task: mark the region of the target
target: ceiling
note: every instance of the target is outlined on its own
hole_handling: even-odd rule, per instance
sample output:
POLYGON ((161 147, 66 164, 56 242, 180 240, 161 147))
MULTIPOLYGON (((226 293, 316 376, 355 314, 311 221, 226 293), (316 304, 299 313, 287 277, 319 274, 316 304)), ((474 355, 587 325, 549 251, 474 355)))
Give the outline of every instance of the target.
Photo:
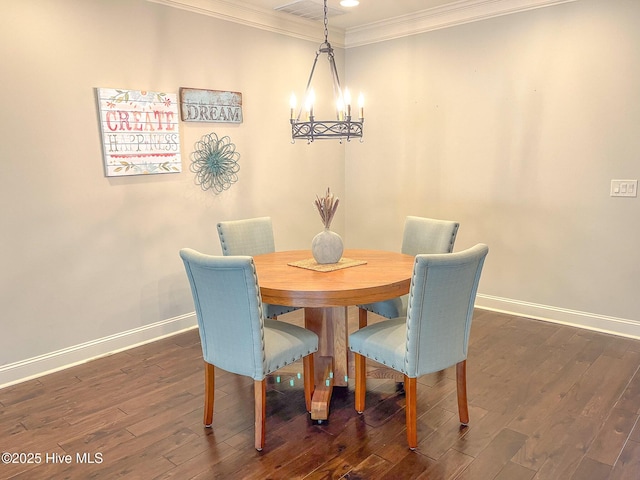
MULTIPOLYGON (((514 13, 571 2, 579 0, 360 0, 358 7, 341 7, 338 0, 328 0, 329 24, 332 46, 349 48, 403 37, 514 13)), ((250 26, 313 41, 321 41, 323 34, 322 18, 323 12, 323 0, 147 0, 250 26)))
MULTIPOLYGON (((391 19, 397 17, 401 17, 444 6, 453 7, 457 4, 469 4, 469 1, 451 0, 360 0, 359 6, 349 8, 341 7, 338 0, 328 0, 328 8, 330 9, 329 22, 332 27, 348 29, 391 19)), ((315 7, 316 13, 321 19, 323 11, 323 0, 236 0, 236 3, 267 10, 273 10, 283 6, 288 6, 287 10, 298 10, 302 12, 312 11, 315 7)), ((472 3, 483 3, 483 0, 477 0, 472 3)))

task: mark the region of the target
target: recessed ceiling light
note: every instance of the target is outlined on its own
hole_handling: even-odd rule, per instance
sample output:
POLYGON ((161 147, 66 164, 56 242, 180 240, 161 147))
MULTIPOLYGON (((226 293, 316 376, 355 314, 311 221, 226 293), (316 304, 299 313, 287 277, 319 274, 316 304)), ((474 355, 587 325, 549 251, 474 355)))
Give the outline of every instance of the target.
POLYGON ((340 3, 341 6, 346 7, 354 7, 360 4, 358 0, 341 0, 340 3))

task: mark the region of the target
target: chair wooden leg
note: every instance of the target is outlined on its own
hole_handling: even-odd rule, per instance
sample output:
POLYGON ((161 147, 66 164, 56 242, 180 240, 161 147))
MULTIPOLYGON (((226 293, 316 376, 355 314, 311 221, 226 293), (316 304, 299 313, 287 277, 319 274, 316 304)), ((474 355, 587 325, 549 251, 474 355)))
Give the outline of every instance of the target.
POLYGON ((365 408, 366 384, 366 357, 356 353, 354 354, 355 362, 355 408, 358 413, 362 413, 365 408))
POLYGON ((406 404, 405 409, 406 421, 407 439, 410 450, 415 450, 417 446, 417 407, 416 403, 417 387, 417 378, 411 378, 405 375, 404 377, 405 399, 406 404))
POLYGON ((366 309, 360 308, 359 309, 359 328, 363 328, 367 326, 368 320, 368 313, 366 309))
POLYGON ((260 451, 263 449, 265 441, 266 406, 266 379, 254 381, 255 414, 255 446, 256 450, 260 451))
POLYGON ((313 353, 304 357, 303 358, 303 368, 304 386, 305 402, 307 411, 311 413, 311 404, 315 386, 314 358, 313 353))
POLYGON ((457 397, 460 423, 464 425, 468 425, 469 421, 466 376, 466 359, 456 364, 457 397))
POLYGON ((215 370, 214 365, 205 362, 205 383, 204 416, 204 423, 205 427, 211 427, 213 414, 215 381, 214 378, 215 370))

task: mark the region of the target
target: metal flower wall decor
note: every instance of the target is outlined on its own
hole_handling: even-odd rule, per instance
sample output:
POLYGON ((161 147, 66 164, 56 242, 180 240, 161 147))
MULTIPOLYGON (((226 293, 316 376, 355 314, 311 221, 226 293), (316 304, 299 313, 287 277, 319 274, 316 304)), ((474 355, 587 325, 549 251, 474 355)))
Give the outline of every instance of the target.
POLYGON ((204 191, 211 189, 216 195, 227 189, 238 180, 238 172, 240 168, 238 162, 240 154, 235 151, 235 146, 231 141, 230 137, 226 136, 219 139, 215 133, 211 133, 204 136, 195 145, 195 150, 191 155, 192 162, 190 168, 191 171, 196 174, 195 181, 204 191))

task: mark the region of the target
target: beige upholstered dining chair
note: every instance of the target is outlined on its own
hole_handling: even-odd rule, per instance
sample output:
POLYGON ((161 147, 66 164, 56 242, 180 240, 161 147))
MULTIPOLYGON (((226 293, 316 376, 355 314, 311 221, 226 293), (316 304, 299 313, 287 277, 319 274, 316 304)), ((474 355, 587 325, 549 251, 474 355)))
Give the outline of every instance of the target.
POLYGON ((458 253, 416 255, 410 290, 407 315, 395 319, 379 322, 357 330, 349 336, 349 346, 355 357, 355 408, 360 413, 364 412, 366 388, 366 358, 372 359, 403 374, 406 397, 405 414, 408 446, 412 450, 417 447, 417 414, 416 401, 418 377, 456 365, 458 410, 460 422, 466 425, 469 421, 466 382, 466 364, 468 345, 475 299, 482 269, 489 248, 483 244, 478 245, 458 253))
MULTIPOLYGON (((242 255, 253 256, 262 254, 275 252, 275 244, 273 232, 272 221, 270 217, 258 217, 256 218, 218 222, 217 227, 218 233, 223 255, 227 256, 232 255, 242 255)), ((283 314, 296 310, 296 307, 269 304, 265 303, 264 306, 265 317, 274 319, 283 314)))
MULTIPOLYGON (((412 216, 407 216, 405 222, 401 252, 413 256, 420 254, 443 253, 452 253, 459 226, 459 222, 412 216)), ((368 312, 372 312, 389 319, 398 317, 406 314, 408 295, 387 300, 363 305, 359 305, 359 327, 361 328, 367 325, 368 312)))
POLYGON ((190 284, 197 317, 205 367, 204 425, 208 427, 212 426, 214 399, 214 368, 218 367, 229 372, 254 378, 255 416, 255 448, 262 451, 265 441, 266 405, 266 376, 271 373, 302 358, 303 366, 305 400, 307 411, 311 411, 311 399, 314 388, 314 369, 313 354, 318 348, 318 336, 309 330, 289 323, 264 318, 260 293, 253 259, 248 256, 212 256, 203 254, 191 249, 181 249, 180 253, 190 284))

